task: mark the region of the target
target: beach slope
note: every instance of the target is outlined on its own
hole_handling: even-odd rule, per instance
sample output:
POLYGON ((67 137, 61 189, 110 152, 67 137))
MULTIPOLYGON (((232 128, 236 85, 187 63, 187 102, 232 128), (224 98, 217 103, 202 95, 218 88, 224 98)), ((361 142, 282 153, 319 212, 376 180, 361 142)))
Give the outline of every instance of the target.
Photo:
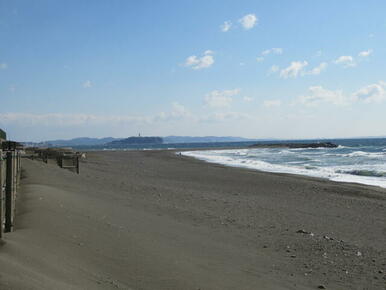
POLYGON ((243 289, 317 289, 322 286, 328 289, 386 289, 386 190, 362 185, 338 183, 319 179, 254 171, 211 164, 177 155, 169 151, 127 151, 123 152, 90 152, 82 163, 80 175, 38 161, 24 160, 22 186, 18 196, 16 230, 6 235, 4 243, 0 247, 0 289, 243 289))

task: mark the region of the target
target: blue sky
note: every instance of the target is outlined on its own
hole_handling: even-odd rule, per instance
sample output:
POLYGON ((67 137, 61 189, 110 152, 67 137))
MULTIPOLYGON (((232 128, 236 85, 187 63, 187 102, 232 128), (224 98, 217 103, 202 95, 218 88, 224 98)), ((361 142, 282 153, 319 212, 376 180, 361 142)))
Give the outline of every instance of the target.
POLYGON ((228 135, 258 138, 305 138, 371 136, 386 135, 386 32, 386 1, 132 1, 38 1, 0 1, 0 127, 5 128, 11 138, 18 140, 41 140, 84 136, 97 137, 111 136, 126 137, 140 132, 144 135, 218 135, 228 135))

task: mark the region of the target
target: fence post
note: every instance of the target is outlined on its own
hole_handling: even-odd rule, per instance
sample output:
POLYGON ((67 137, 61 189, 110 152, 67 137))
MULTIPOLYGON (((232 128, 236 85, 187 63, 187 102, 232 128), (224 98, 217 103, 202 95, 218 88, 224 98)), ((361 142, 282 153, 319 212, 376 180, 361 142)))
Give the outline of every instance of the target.
POLYGON ((1 239, 3 234, 4 228, 4 213, 5 207, 4 194, 5 174, 4 170, 5 168, 4 163, 2 150, 0 148, 0 239, 1 239))
POLYGON ((18 155, 17 151, 14 151, 13 158, 13 164, 12 162, 13 168, 13 192, 14 198, 16 197, 16 193, 18 188, 18 155))
POLYGON ((6 159, 7 157, 6 164, 7 164, 6 171, 6 186, 5 207, 5 232, 11 232, 13 229, 14 207, 14 172, 14 153, 12 152, 7 152, 6 159))
POLYGON ((17 180, 18 186, 20 185, 21 175, 21 155, 20 151, 18 151, 17 156, 17 180))
POLYGON ((80 173, 79 166, 79 157, 77 154, 76 159, 76 171, 78 175, 80 173))

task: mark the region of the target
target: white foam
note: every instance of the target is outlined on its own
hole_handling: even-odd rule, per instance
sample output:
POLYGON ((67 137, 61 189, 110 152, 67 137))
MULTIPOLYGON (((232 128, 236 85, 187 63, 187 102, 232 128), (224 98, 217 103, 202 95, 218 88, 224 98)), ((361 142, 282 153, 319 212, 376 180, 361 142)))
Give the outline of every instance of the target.
POLYGON ((354 152, 347 154, 342 155, 342 156, 349 157, 363 157, 361 156, 372 158, 376 158, 385 156, 385 153, 379 152, 370 152, 358 151, 354 151, 354 152))
POLYGON ((337 145, 339 146, 337 148, 341 149, 350 148, 350 147, 345 146, 341 145, 337 145))
MULTIPOLYGON (((229 150, 216 150, 194 151, 189 151, 181 152, 182 155, 193 157, 207 162, 216 163, 229 166, 246 168, 277 173, 286 173, 310 176, 315 177, 324 178, 335 181, 343 182, 358 183, 383 187, 386 188, 386 178, 381 177, 361 176, 343 173, 355 170, 369 170, 386 171, 386 165, 371 165, 371 167, 367 165, 354 165, 340 166, 318 167, 308 164, 304 164, 300 165, 293 161, 291 165, 281 164, 274 164, 253 158, 247 159, 238 157, 234 152, 243 153, 244 156, 249 154, 249 149, 237 150, 239 151, 229 150), (313 170, 309 170, 311 166, 313 170)), ((250 154, 254 157, 257 157, 257 154, 250 154)))

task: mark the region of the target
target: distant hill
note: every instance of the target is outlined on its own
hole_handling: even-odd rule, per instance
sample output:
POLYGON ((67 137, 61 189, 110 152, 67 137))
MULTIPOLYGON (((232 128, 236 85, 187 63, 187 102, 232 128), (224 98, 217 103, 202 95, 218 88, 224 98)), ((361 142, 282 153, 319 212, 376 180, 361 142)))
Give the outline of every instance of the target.
POLYGON ((123 139, 119 140, 115 140, 105 144, 105 145, 109 147, 111 146, 115 146, 134 145, 153 144, 162 144, 163 142, 163 138, 159 137, 130 137, 123 139))
POLYGON ((223 137, 209 136, 196 137, 188 136, 168 136, 166 137, 140 137, 118 138, 109 137, 103 138, 96 138, 82 137, 66 140, 61 139, 57 140, 51 140, 37 143, 31 142, 22 143, 28 146, 51 147, 94 147, 92 146, 100 147, 104 147, 105 144, 108 147, 124 147, 124 145, 141 144, 168 144, 175 143, 173 144, 182 143, 203 143, 226 142, 234 142, 255 141, 259 141, 255 139, 250 139, 239 137, 235 137, 227 136, 223 137), (161 138, 159 139, 150 139, 152 138, 161 138), (137 139, 139 138, 146 138, 144 139, 137 139))
POLYGON ((257 139, 251 139, 239 137, 235 137, 227 136, 223 137, 209 136, 198 137, 184 136, 168 136, 163 138, 164 139, 164 143, 202 143, 223 142, 239 142, 250 141, 254 141, 257 139))

